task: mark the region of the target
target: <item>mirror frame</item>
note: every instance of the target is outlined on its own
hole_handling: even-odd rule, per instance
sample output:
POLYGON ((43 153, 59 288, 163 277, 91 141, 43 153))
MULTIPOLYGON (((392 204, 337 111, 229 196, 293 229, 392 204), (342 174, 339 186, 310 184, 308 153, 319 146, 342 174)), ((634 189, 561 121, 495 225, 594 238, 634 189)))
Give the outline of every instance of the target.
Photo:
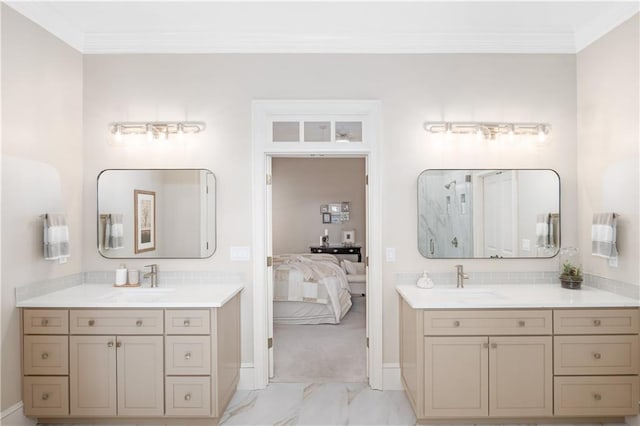
POLYGON ((218 248, 217 239, 218 235, 217 224, 217 212, 218 208, 217 197, 217 176, 209 168, 142 168, 138 169, 130 168, 108 168, 100 171, 97 176, 96 181, 96 248, 101 257, 105 259, 115 260, 122 259, 173 259, 209 259, 216 253, 218 248), (214 177, 214 189, 215 199, 213 215, 213 225, 215 232, 213 240, 214 244, 214 249, 208 256, 202 257, 180 256, 181 257, 153 256, 117 257, 107 257, 100 249, 100 222, 99 199, 99 181, 102 174, 109 171, 206 171, 214 177))
POLYGON ((421 171, 418 176, 416 183, 416 197, 417 202, 416 209, 417 216, 416 228, 417 244, 416 248, 421 257, 425 259, 432 260, 462 259, 477 260, 510 260, 535 259, 542 260, 551 259, 559 255, 561 246, 562 228, 562 183, 560 175, 555 169, 545 168, 454 168, 433 168, 421 171), (478 171, 513 171, 548 171, 552 172, 557 176, 558 182, 558 239, 556 252, 551 256, 540 257, 536 256, 500 257, 430 257, 423 255, 420 249, 419 219, 420 215, 420 194, 419 190, 420 176, 429 171, 461 171, 466 170, 471 172, 478 171))

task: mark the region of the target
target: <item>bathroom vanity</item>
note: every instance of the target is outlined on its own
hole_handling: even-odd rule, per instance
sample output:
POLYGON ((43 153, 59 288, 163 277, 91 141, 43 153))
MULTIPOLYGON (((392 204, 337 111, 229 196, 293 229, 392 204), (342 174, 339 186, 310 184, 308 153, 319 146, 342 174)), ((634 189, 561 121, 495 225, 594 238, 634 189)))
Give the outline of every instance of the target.
POLYGON ((23 397, 25 415, 37 417, 40 423, 100 422, 136 424, 141 421, 163 424, 216 424, 235 391, 239 377, 240 357, 240 285, 180 285, 173 288, 148 288, 122 289, 104 285, 81 285, 21 302, 23 331, 23 397))
POLYGON ((569 290, 548 284, 542 285, 503 285, 471 289, 446 288, 427 290, 408 285, 396 287, 400 296, 400 361, 402 382, 418 420, 424 422, 449 421, 511 423, 586 421, 597 422, 621 421, 622 416, 638 415, 639 387, 639 310, 637 301, 595 289, 569 290))

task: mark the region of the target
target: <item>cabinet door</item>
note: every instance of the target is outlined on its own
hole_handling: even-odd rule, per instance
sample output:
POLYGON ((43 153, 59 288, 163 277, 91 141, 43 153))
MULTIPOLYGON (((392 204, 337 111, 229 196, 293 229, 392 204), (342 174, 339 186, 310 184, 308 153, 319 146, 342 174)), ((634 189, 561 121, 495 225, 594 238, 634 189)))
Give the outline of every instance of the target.
POLYGON ((163 380, 163 336, 118 336, 117 341, 117 362, 118 416, 162 416, 164 407, 163 380))
POLYGON ((425 417, 482 417, 488 415, 488 337, 425 337, 425 417))
POLYGON ((552 342, 551 336, 528 336, 524 337, 490 337, 489 373, 490 405, 489 412, 491 416, 517 417, 526 416, 551 416, 553 399, 552 342))
POLYGON ((117 415, 116 396, 116 349, 114 336, 70 336, 70 352, 69 356, 70 364, 69 374, 70 382, 70 415, 75 416, 113 416, 117 415))

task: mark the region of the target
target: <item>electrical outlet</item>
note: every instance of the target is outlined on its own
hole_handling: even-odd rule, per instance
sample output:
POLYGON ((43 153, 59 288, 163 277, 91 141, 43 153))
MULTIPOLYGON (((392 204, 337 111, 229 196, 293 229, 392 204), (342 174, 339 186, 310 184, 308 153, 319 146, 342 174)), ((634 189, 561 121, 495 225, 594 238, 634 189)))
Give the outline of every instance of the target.
POLYGON ((618 257, 616 256, 617 257, 609 258, 608 261, 609 266, 614 267, 618 267, 618 257))
POLYGON ((522 250, 525 251, 530 251, 530 240, 528 239, 522 239, 522 250))
POLYGON ((386 261, 389 262, 395 262, 396 260, 396 249, 394 248, 386 248, 386 261))

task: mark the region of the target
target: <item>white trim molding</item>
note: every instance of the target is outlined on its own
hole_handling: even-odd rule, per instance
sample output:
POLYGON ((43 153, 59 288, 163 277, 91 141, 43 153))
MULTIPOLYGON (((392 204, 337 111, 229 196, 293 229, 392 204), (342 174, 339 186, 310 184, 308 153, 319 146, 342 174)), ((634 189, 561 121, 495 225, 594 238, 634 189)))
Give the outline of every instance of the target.
POLYGON ((240 369, 239 378, 237 389, 246 390, 250 390, 255 389, 255 378, 254 363, 241 363, 240 369))
POLYGON ((269 334, 268 305, 272 302, 268 299, 266 255, 269 229, 265 219, 267 210, 266 189, 266 159, 275 156, 303 156, 324 155, 329 157, 358 156, 366 159, 368 179, 367 216, 367 255, 369 259, 367 302, 367 315, 369 344, 368 359, 369 384, 374 389, 383 389, 382 364, 382 312, 382 274, 381 193, 380 140, 382 136, 381 102, 376 100, 325 100, 267 101, 255 100, 252 105, 253 237, 253 318, 255 389, 265 388, 269 382, 269 360, 267 342, 269 334), (275 119, 304 116, 317 118, 328 117, 334 119, 341 116, 352 118, 357 115, 363 124, 363 143, 280 143, 271 141, 271 122, 275 119))
POLYGON ((26 417, 24 414, 23 407, 24 405, 22 401, 20 401, 5 410, 0 413, 0 423, 3 426, 33 426, 37 424, 37 420, 33 418, 26 417))
POLYGON ((404 390, 402 383, 401 376, 401 372, 399 363, 383 363, 383 390, 404 390))

